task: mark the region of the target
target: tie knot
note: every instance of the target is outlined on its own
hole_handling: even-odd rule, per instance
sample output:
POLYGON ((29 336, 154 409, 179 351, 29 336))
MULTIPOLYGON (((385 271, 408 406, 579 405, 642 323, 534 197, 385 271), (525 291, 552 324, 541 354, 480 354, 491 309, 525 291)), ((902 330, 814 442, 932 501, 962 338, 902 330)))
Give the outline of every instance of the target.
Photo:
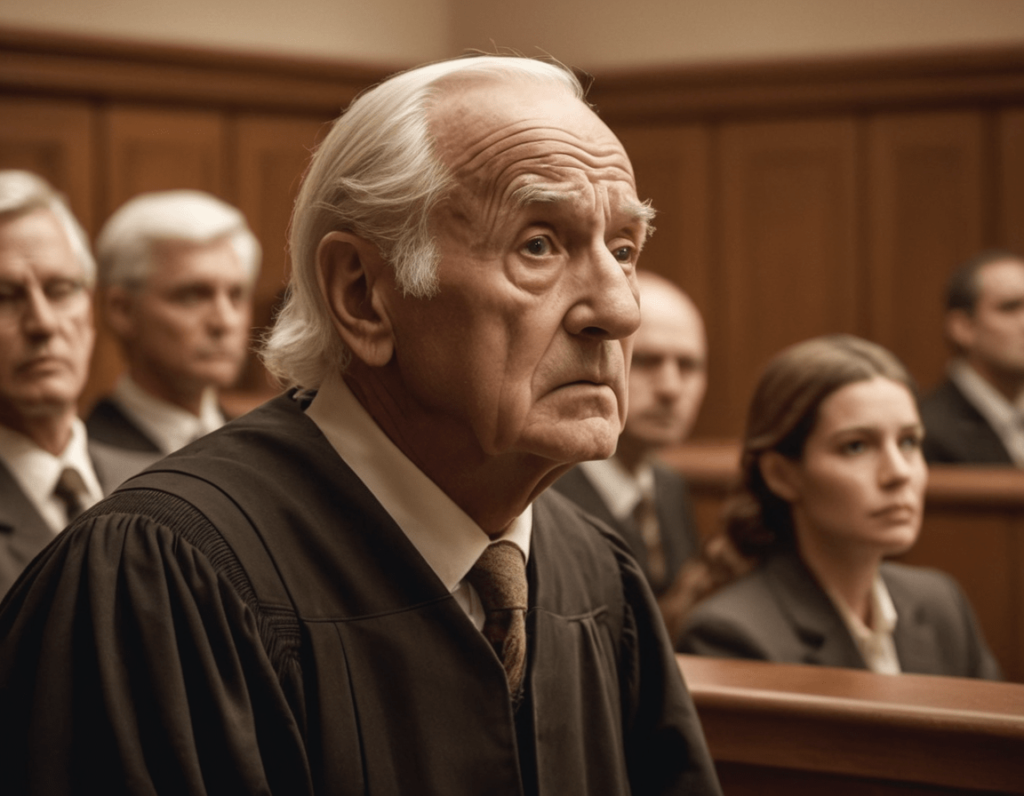
POLYGON ((499 541, 488 546, 467 575, 467 578, 477 591, 486 612, 516 609, 526 611, 528 591, 524 555, 518 546, 508 541, 499 541))

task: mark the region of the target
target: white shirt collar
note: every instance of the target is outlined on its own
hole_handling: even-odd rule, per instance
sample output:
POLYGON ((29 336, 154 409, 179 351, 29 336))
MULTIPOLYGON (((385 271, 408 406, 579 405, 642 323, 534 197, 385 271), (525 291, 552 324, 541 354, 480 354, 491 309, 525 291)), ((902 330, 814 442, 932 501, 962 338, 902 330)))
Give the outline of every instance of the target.
POLYGON ((862 656, 868 669, 879 673, 892 674, 899 674, 901 670, 894 643, 893 635, 898 619, 897 613, 889 592, 880 574, 876 573, 869 598, 871 626, 865 624, 838 595, 827 589, 828 596, 837 610, 862 656))
MULTIPOLYGON (((321 385, 306 414, 319 428, 340 456, 370 490, 403 531, 449 591, 453 593, 492 539, 424 473, 398 449, 358 401, 339 374, 332 374, 321 385)), ((528 561, 532 527, 532 506, 515 520, 501 538, 517 543, 528 561)))
POLYGON ((60 531, 66 525, 65 506, 54 496, 54 490, 64 467, 74 467, 82 477, 89 494, 89 505, 96 503, 102 498, 103 494, 89 455, 85 425, 76 417, 72 423, 71 438, 61 455, 56 456, 43 449, 27 437, 7 427, 0 426, 0 458, 24 493, 55 532, 60 531))
POLYGON ((590 481, 614 517, 623 522, 632 516, 643 495, 653 496, 654 488, 654 469, 648 461, 641 462, 635 474, 629 472, 615 456, 609 459, 582 462, 579 466, 590 481))
POLYGON ((155 397, 145 391, 126 373, 118 381, 112 396, 119 406, 140 429, 153 440, 164 454, 172 453, 201 436, 215 430, 224 424, 225 419, 218 405, 216 391, 213 387, 205 389, 201 399, 200 412, 198 417, 180 407, 155 397))
POLYGON ((970 365, 962 359, 956 359, 951 362, 948 368, 949 377, 984 418, 1003 442, 1016 465, 1024 467, 1024 395, 1016 405, 1008 400, 970 365))

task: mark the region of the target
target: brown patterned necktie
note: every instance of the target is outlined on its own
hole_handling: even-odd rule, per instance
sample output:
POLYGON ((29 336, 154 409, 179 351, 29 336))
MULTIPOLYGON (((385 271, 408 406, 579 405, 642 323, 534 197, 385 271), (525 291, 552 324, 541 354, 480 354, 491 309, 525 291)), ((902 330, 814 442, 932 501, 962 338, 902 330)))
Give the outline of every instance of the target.
POLYGON ((88 490, 82 477, 78 471, 72 467, 65 467, 62 471, 54 490, 54 495, 61 501, 65 508, 68 524, 79 516, 86 507, 88 499, 88 490))
POLYGON ((482 631, 504 664, 511 694, 517 699, 522 686, 526 662, 526 641, 525 618, 528 591, 524 555, 518 546, 509 541, 499 541, 488 546, 466 577, 477 591, 485 611, 485 620, 482 631))

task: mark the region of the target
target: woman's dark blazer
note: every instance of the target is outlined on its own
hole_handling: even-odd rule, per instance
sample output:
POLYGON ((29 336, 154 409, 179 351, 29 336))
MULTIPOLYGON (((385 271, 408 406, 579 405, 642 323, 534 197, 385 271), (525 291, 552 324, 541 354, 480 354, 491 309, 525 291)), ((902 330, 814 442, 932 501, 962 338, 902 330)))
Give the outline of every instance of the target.
MULTIPOLYGON (((692 612, 679 645, 679 651, 700 655, 866 669, 865 663, 838 612, 799 557, 793 553, 772 555, 762 566, 701 602, 692 612)), ((880 570, 898 614, 894 641, 902 672, 1001 679, 1000 668, 985 642, 968 601, 952 578, 937 570, 886 562, 880 570)))

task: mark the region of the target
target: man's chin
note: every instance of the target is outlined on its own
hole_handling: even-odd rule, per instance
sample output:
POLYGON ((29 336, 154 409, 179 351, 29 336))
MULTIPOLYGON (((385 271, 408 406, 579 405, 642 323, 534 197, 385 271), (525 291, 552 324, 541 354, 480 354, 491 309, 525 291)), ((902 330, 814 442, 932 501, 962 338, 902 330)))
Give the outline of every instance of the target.
POLYGON ((532 434, 533 439, 527 441, 527 449, 536 454, 552 461, 565 464, 574 464, 584 461, 608 458, 614 454, 618 440, 619 429, 617 421, 613 423, 594 419, 586 421, 564 421, 557 424, 545 434, 532 434))

